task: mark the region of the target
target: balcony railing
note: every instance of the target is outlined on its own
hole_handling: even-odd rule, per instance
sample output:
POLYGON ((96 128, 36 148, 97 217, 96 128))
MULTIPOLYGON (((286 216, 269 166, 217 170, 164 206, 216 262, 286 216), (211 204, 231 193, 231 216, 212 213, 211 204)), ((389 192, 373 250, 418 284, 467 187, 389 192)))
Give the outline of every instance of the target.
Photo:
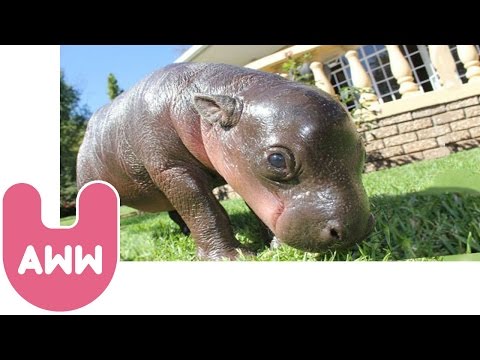
POLYGON ((309 52, 312 56, 312 61, 310 65, 315 80, 316 86, 332 95, 336 95, 334 87, 330 80, 330 75, 325 73, 325 64, 334 59, 344 55, 350 69, 350 76, 349 83, 361 91, 358 101, 360 108, 371 110, 378 116, 386 116, 424 106, 434 105, 439 102, 439 98, 446 101, 451 100, 453 93, 465 93, 465 97, 475 93, 480 93, 480 65, 478 49, 473 45, 457 45, 456 49, 459 57, 466 71, 467 84, 463 84, 458 73, 454 58, 448 45, 428 45, 428 54, 441 86, 427 92, 415 81, 410 64, 403 54, 399 45, 385 45, 391 72, 399 87, 398 89, 401 99, 385 102, 378 98, 383 94, 376 93, 369 74, 362 64, 358 50, 361 46, 351 45, 296 45, 245 66, 273 72, 281 73, 280 66, 285 59, 287 53, 294 57, 309 52))

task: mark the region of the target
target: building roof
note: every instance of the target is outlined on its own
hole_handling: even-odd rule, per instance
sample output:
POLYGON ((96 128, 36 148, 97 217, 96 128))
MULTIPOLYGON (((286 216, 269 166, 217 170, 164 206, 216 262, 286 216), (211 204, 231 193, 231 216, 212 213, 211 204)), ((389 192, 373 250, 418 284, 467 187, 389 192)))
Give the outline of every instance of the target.
POLYGON ((246 65, 254 61, 262 58, 289 46, 287 45, 193 45, 185 52, 181 56, 175 60, 175 63, 184 62, 204 62, 223 63, 242 66, 246 65))

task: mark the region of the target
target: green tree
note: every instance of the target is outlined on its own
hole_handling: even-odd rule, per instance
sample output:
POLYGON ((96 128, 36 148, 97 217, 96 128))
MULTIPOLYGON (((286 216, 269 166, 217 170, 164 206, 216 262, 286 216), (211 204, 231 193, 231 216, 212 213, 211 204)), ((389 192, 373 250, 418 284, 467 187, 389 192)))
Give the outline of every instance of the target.
POLYGON ((124 90, 119 87, 118 82, 114 74, 110 73, 108 76, 107 82, 108 90, 108 95, 110 99, 111 100, 115 99, 117 96, 121 94, 124 90))
POLYGON ((61 188, 60 193, 60 204, 61 216, 71 215, 75 213, 75 202, 77 193, 76 182, 76 161, 77 155, 86 127, 86 122, 90 116, 89 112, 86 108, 79 105, 80 96, 79 91, 72 86, 66 83, 63 71, 61 71, 60 86, 60 184, 61 188))

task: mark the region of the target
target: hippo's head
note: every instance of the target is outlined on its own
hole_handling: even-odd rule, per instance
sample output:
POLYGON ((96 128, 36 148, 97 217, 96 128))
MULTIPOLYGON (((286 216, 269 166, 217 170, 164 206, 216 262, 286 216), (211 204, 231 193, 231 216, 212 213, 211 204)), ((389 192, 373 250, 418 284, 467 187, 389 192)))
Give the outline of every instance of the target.
POLYGON ((232 96, 208 94, 198 94, 194 96, 195 107, 203 118, 202 133, 206 151, 214 167, 272 231, 280 242, 303 250, 316 252, 328 249, 344 248, 364 239, 373 229, 374 219, 370 212, 368 199, 362 184, 361 175, 365 157, 364 146, 348 113, 341 104, 323 91, 285 80, 273 82, 267 86, 232 96))

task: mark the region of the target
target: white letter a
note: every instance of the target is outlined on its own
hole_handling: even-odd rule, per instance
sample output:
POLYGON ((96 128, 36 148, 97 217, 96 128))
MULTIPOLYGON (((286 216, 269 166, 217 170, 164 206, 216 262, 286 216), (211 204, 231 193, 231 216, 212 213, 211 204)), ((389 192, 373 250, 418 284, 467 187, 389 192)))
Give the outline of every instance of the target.
POLYGON ((43 270, 39 261, 38 257, 34 248, 32 245, 27 246, 27 247, 24 255, 18 269, 18 273, 21 275, 25 274, 26 270, 35 270, 36 274, 38 275, 42 274, 43 270))

